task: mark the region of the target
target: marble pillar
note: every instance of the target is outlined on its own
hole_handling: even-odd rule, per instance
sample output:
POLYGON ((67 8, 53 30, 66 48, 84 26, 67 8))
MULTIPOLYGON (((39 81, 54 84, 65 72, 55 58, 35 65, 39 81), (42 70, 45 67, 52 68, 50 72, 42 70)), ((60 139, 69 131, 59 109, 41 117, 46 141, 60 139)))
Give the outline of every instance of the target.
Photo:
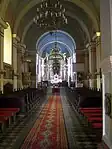
POLYGON ((112 149, 112 0, 104 1, 106 0, 101 0, 100 4, 100 8, 101 28, 101 50, 102 48, 101 55, 101 63, 102 75, 102 79, 103 97, 103 136, 102 138, 106 145, 111 149, 112 149), (110 103, 108 103, 108 106, 105 104, 107 99, 106 96, 108 92, 111 95, 109 99, 110 103), (106 109, 107 107, 109 108, 109 104, 111 109, 111 110, 109 114, 106 113, 106 109))
POLYGON ((4 55, 4 29, 8 28, 7 27, 7 25, 0 17, 0 90, 3 94, 4 77, 4 71, 5 73, 4 69, 4 65, 3 61, 4 55))

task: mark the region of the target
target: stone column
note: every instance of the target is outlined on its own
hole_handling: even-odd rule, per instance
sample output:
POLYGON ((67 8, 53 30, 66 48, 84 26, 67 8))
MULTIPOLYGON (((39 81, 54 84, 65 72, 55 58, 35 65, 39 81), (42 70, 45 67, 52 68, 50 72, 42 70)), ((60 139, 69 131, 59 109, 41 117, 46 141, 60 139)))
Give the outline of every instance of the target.
POLYGON ((39 67, 38 78, 38 82, 41 82, 42 77, 41 79, 42 74, 41 69, 41 57, 39 55, 39 61, 38 65, 39 67))
POLYGON ((12 57, 13 61, 13 89, 16 89, 17 91, 17 82, 18 74, 17 61, 17 55, 18 47, 18 43, 20 40, 19 36, 18 38, 14 33, 13 36, 13 55, 12 53, 13 59, 12 57))
POLYGON ((42 62, 41 66, 42 70, 42 80, 44 81, 45 70, 44 67, 44 58, 42 58, 42 62))
POLYGON ((71 71, 71 75, 70 73, 71 79, 72 82, 73 80, 73 58, 71 56, 70 60, 71 68, 70 67, 71 71))
POLYGON ((84 70, 85 74, 86 78, 85 76, 85 81, 84 82, 87 87, 88 87, 89 83, 88 81, 90 80, 87 79, 87 75, 89 71, 89 54, 87 49, 84 54, 84 70))
POLYGON ((87 50, 86 50, 84 54, 85 57, 83 58, 85 59, 84 66, 85 72, 88 73, 89 69, 89 54, 87 50))
POLYGON ((22 63, 21 67, 19 64, 20 67, 19 70, 20 68, 23 73, 26 71, 25 66, 25 57, 26 45, 25 45, 21 43, 19 43, 19 49, 21 52, 22 63))
POLYGON ((3 62, 4 58, 4 51, 3 53, 4 49, 4 29, 8 28, 7 27, 7 25, 0 17, 0 91, 4 92, 3 91, 4 79, 4 74, 5 70, 4 72, 4 66, 3 62))
POLYGON ((101 79, 100 76, 101 78, 100 74, 100 70, 101 56, 101 37, 100 36, 96 36, 98 35, 96 34, 93 39, 95 41, 96 45, 96 74, 97 84, 97 88, 98 90, 101 89, 101 79))
POLYGON ((24 61, 24 72, 28 72, 28 62, 26 61, 24 61))
POLYGON ((29 71, 28 68, 28 51, 26 50, 26 46, 24 45, 22 45, 22 48, 24 56, 22 57, 24 57, 23 61, 24 67, 24 72, 28 72, 29 71))
POLYGON ((96 80, 94 73, 95 75, 96 69, 96 47, 95 42, 92 42, 87 45, 87 49, 89 50, 89 72, 91 76, 89 80, 89 87, 91 88, 95 88, 96 86, 95 82, 96 82, 95 78, 96 80))
POLYGON ((18 78, 18 88, 23 88, 22 79, 22 72, 24 72, 23 69, 24 71, 23 57, 24 53, 23 53, 21 44, 19 42, 17 52, 17 65, 18 75, 19 73, 18 78))
MULTIPOLYGON (((28 66, 28 64, 26 59, 27 57, 26 45, 22 43, 19 43, 19 48, 21 52, 22 56, 22 63, 19 69, 21 69, 22 76, 23 78, 22 79, 24 79, 26 75, 27 78, 28 66)), ((23 88, 28 87, 26 80, 26 78, 24 82, 24 80, 22 80, 22 87, 25 87, 23 88)), ((19 65, 19 64, 18 63, 18 65, 19 65)))
POLYGON ((112 149, 112 0, 104 1, 106 0, 101 0, 100 6, 101 24, 101 49, 102 49, 101 53, 101 57, 102 63, 101 61, 102 75, 102 80, 103 98, 103 139, 107 146, 111 149, 112 149), (105 93, 109 93, 111 97, 108 98, 108 100, 107 99, 105 95, 108 95, 105 93), (104 103, 107 101, 111 101, 110 102, 110 103, 108 102, 108 106, 104 103), (107 112, 106 108, 107 109, 109 109, 111 108, 111 111, 107 112), (109 107, 110 104, 110 108, 109 107))

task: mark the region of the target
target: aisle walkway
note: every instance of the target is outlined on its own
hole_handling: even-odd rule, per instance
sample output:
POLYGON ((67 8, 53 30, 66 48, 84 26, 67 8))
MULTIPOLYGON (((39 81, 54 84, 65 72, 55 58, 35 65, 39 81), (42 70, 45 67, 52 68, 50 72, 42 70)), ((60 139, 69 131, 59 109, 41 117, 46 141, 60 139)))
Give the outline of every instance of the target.
POLYGON ((0 137, 0 149, 98 149, 97 147, 97 143, 94 141, 96 136, 95 137, 94 132, 91 132, 87 125, 74 109, 72 104, 70 102, 65 92, 64 88, 62 88, 60 92, 60 95, 52 95, 52 90, 50 89, 49 88, 46 97, 41 99, 40 102, 35 105, 35 108, 27 115, 29 116, 24 117, 16 124, 12 127, 9 127, 8 131, 0 137))
MULTIPOLYGON (((70 102, 70 98, 69 100, 66 94, 64 88, 63 90, 62 88, 60 96, 61 95, 63 110, 64 114, 65 122, 67 133, 68 138, 69 146, 70 149, 97 149, 97 143, 95 142, 96 136, 89 128, 88 130, 88 126, 87 123, 85 123, 84 119, 81 118, 75 110, 73 106, 70 102)), ((75 101, 75 96, 74 99, 75 101)))
POLYGON ((33 127, 26 138, 21 148, 22 149, 67 149, 68 147, 67 138, 64 123, 64 119, 63 115, 61 99, 60 96, 54 95, 55 96, 50 96, 47 103, 45 105, 43 109, 40 114, 39 118, 36 121, 33 127))
POLYGON ((60 95, 50 95, 47 102, 46 103, 40 114, 39 118, 36 121, 34 125, 27 136, 22 145, 20 149, 97 149, 97 145, 95 141, 94 140, 96 136, 89 130, 88 129, 87 125, 81 121, 77 115, 77 114, 73 109, 73 108, 69 102, 65 93, 64 89, 61 89, 60 95))

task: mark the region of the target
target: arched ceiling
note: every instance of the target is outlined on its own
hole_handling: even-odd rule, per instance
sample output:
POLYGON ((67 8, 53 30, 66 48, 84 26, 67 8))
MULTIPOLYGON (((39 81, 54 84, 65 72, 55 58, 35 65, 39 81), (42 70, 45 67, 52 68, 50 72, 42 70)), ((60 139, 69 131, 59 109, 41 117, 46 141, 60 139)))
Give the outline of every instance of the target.
MULTIPOLYGON (((69 24, 70 22, 69 26, 66 26, 66 25, 59 29, 64 31, 66 32, 72 36, 75 41, 78 48, 78 49, 82 49, 84 46, 84 41, 88 39, 87 38, 85 34, 82 30, 83 29, 79 28, 79 25, 77 21, 73 19, 69 18, 68 17, 69 24), (76 28, 74 28, 74 23, 75 25, 76 28)), ((37 44, 35 44, 39 37, 46 32, 48 31, 46 30, 36 28, 38 27, 33 23, 30 27, 25 37, 24 42, 24 43, 28 45, 26 46, 30 49, 28 50, 34 50, 36 49, 35 45, 37 44), (33 35, 31 38, 31 34, 33 35)))
MULTIPOLYGON (((100 0, 61 0, 62 3, 66 9, 66 14, 68 17, 68 25, 63 26, 59 29, 68 33, 73 37, 76 42, 78 50, 84 48, 85 44, 90 41, 95 33, 95 32, 100 30, 100 24, 99 26, 100 19, 99 15, 100 5, 100 0)), ((8 21, 12 28, 12 32, 17 34, 30 50, 36 49, 35 48, 35 46, 36 42, 41 35, 48 30, 44 30, 38 29, 34 23, 31 22, 33 18, 36 14, 36 9, 39 4, 40 0, 1 0, 1 9, 0 16, 6 21, 8 21)))
POLYGON ((74 51, 76 48, 76 44, 72 37, 67 33, 59 30, 55 31, 51 31, 46 33, 40 37, 38 41, 37 40, 36 48, 40 54, 41 56, 45 56, 43 55, 46 51, 49 55, 51 51, 52 48, 53 50, 55 47, 55 43, 56 45, 60 50, 61 53, 66 53, 68 56, 73 55, 74 51))

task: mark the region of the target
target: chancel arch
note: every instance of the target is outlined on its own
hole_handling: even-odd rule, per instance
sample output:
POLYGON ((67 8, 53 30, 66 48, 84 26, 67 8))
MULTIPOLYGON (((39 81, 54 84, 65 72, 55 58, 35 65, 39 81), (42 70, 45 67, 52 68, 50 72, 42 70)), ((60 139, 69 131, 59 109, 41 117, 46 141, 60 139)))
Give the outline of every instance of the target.
POLYGON ((36 84, 37 84, 43 80, 43 81, 48 80, 52 83, 54 80, 59 81, 64 81, 66 80, 69 84, 70 82, 70 78, 72 82, 73 80, 73 71, 76 71, 74 70, 73 69, 73 65, 74 61, 76 63, 75 58, 76 60, 76 56, 75 52, 76 48, 76 44, 74 40, 71 35, 70 36, 67 32, 60 30, 53 30, 43 34, 38 40, 36 44, 37 53, 36 60, 36 84), (56 75, 58 79, 57 79, 55 78, 55 74, 56 75))
MULTIPOLYGON (((42 53, 44 51, 48 49, 47 46, 51 45, 51 49, 53 45, 52 44, 58 43, 61 45, 59 46, 64 45, 65 50, 64 48, 63 51, 63 52, 67 52, 65 51, 68 50, 70 55, 70 56, 74 54, 72 53, 74 53, 76 48, 76 44, 73 38, 68 33, 61 30, 52 30, 54 31, 47 32, 42 35, 38 40, 36 44, 36 48, 38 53, 42 53)), ((49 49, 50 51, 50 46, 49 49)))

